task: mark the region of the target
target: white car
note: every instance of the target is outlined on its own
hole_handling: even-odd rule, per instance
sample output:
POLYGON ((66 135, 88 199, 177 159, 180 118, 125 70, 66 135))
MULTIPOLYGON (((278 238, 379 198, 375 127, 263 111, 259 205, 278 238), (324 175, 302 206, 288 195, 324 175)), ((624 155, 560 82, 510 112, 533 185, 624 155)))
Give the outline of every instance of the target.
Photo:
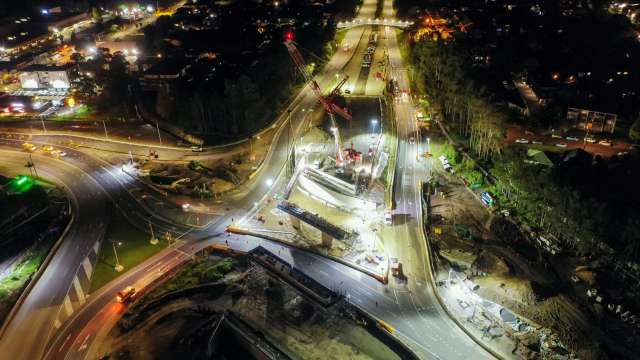
POLYGON ((515 140, 516 143, 523 144, 528 144, 529 142, 529 140, 524 138, 519 138, 515 140))
POLYGON ((565 143, 556 143, 555 145, 556 147, 565 148, 567 147, 567 144, 565 143))
POLYGON ((558 134, 553 133, 551 136, 553 138, 562 139, 562 136, 558 134))
POLYGON ((584 137, 584 141, 590 143, 596 143, 596 139, 593 137, 584 137))
POLYGON ((604 139, 599 141, 598 140, 598 144, 605 146, 612 146, 612 142, 610 140, 604 139))
POLYGON ((564 139, 571 141, 578 141, 578 138, 574 136, 568 136, 564 139))
POLYGON ((533 144, 538 145, 542 145, 543 143, 542 141, 538 140, 534 140, 530 142, 533 144))

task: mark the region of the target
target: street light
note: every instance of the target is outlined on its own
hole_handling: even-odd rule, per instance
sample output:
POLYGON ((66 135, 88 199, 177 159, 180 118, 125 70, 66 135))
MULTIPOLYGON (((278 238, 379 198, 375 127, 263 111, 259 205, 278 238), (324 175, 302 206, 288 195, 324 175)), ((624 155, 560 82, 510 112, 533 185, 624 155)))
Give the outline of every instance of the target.
POLYGON ((269 187, 273 185, 273 179, 271 178, 267 178, 265 182, 268 187, 269 185, 269 187))
MULTIPOLYGON (((116 248, 116 242, 112 241, 112 246, 114 251, 116 262, 114 269, 117 272, 121 272, 124 270, 124 266, 123 265, 119 263, 119 261, 116 248)), ((117 245, 120 246, 122 245, 122 242, 117 242, 117 245)))
POLYGON ((378 122, 378 120, 377 119, 373 119, 372 118, 371 123, 373 127, 373 132, 375 133, 376 126, 378 122))

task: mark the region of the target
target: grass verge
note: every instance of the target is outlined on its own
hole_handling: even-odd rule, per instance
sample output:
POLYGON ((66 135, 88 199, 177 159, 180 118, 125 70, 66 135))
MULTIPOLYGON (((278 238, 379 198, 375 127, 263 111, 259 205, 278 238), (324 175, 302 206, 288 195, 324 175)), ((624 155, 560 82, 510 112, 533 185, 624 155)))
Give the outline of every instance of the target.
POLYGON ((119 213, 110 224, 99 251, 99 256, 91 281, 90 292, 93 292, 133 267, 142 262, 166 247, 167 243, 162 238, 156 246, 149 243, 150 235, 133 226, 119 213), (115 271, 116 260, 114 250, 114 244, 116 248, 119 263, 124 266, 124 271, 120 273, 115 271))
POLYGON ((41 243, 37 246, 18 264, 12 272, 11 275, 6 277, 0 281, 0 302, 3 302, 11 297, 14 293, 22 288, 39 268, 47 254, 51 246, 51 241, 41 243))

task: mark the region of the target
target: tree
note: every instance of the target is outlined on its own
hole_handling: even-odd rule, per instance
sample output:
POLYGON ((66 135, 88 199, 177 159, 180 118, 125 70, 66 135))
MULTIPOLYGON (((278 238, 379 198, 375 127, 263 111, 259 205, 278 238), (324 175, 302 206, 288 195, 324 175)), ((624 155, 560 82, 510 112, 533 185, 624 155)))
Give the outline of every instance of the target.
POLYGON ((454 165, 458 164, 460 161, 460 156, 458 152, 452 144, 448 143, 444 146, 443 151, 443 153, 450 163, 454 165))
POLYGON ((93 7, 91 10, 91 16, 94 21, 99 21, 101 18, 99 11, 96 7, 93 7))
POLYGON ((637 118, 634 122, 630 128, 629 133, 629 138, 633 141, 640 141, 640 116, 639 114, 637 118))

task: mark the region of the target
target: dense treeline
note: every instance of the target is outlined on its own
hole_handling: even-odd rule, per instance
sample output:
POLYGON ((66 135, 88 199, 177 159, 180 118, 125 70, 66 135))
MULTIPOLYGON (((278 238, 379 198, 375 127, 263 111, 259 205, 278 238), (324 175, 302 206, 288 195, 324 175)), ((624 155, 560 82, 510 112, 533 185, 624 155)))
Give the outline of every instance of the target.
POLYGON ((582 254, 595 253, 617 255, 622 259, 640 261, 640 214, 636 205, 640 199, 635 181, 640 178, 640 159, 634 155, 609 160, 595 159, 589 154, 578 151, 573 158, 565 160, 553 169, 543 170, 539 166, 526 164, 527 153, 511 148, 503 148, 505 127, 509 117, 505 110, 493 105, 487 92, 474 84, 469 73, 471 66, 464 61, 466 55, 459 45, 426 40, 415 44, 406 43, 415 72, 416 85, 421 93, 426 95, 431 110, 440 114, 441 121, 458 134, 464 141, 468 141, 471 150, 488 168, 495 181, 492 189, 502 204, 515 209, 515 216, 531 228, 555 235, 568 247, 582 254))
POLYGON ((464 59, 455 43, 449 43, 427 40, 409 46, 410 55, 414 62, 414 68, 420 92, 427 95, 431 103, 431 110, 440 113, 444 121, 458 132, 460 136, 468 139, 470 146, 479 158, 486 160, 499 153, 502 145, 507 117, 491 103, 485 90, 476 86, 467 79, 464 59))
MULTIPOLYGON (((291 4, 285 9, 278 10, 277 16, 285 17, 290 16, 296 20, 295 27, 268 28, 265 33, 256 33, 255 24, 243 24, 256 16, 255 3, 218 17, 217 29, 211 33, 224 32, 224 38, 216 37, 214 44, 209 40, 214 36, 205 31, 183 34, 178 39, 186 48, 203 47, 201 51, 220 51, 215 59, 198 59, 189 69, 190 77, 178 83, 172 95, 173 99, 169 118, 172 123, 201 134, 209 139, 242 137, 267 126, 281 110, 283 106, 294 93, 293 89, 302 82, 282 42, 284 31, 292 30, 307 62, 315 64, 314 69, 318 71, 338 46, 333 40, 335 33, 333 18, 353 15, 357 0, 337 2, 323 10, 334 14, 332 19, 327 19, 313 7, 291 4)), ((161 23, 144 31, 150 48, 162 43, 166 33, 172 31, 170 24, 161 23)), ((155 50, 169 54, 167 49, 155 50)))

